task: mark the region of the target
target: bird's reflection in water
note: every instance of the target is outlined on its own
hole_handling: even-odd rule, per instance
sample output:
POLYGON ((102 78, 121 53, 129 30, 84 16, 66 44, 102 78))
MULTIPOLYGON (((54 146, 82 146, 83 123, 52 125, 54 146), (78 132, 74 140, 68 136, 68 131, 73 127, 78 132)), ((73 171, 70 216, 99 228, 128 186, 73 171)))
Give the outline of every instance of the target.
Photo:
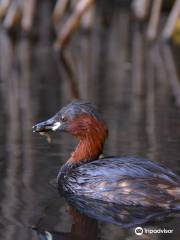
POLYGON ((105 222, 112 223, 117 225, 121 228, 128 228, 130 229, 139 226, 152 225, 163 222, 170 219, 175 216, 180 215, 177 211, 175 212, 167 210, 167 211, 163 210, 160 208, 148 208, 133 206, 121 206, 113 203, 109 203, 85 198, 77 197, 74 200, 74 196, 69 195, 65 197, 68 202, 67 209, 68 214, 72 217, 73 221, 70 232, 62 232, 54 231, 50 229, 43 229, 42 223, 38 226, 33 228, 37 235, 39 240, 53 240, 60 239, 67 240, 65 239, 82 240, 99 239, 101 234, 100 233, 99 222, 105 222))
POLYGON ((72 217, 73 221, 70 232, 60 232, 48 230, 44 230, 42 226, 37 227, 33 227, 33 230, 36 231, 38 237, 42 240, 57 240, 55 239, 61 240, 59 239, 66 240, 72 240, 70 239, 77 240, 87 240, 98 239, 98 226, 97 221, 84 215, 80 213, 71 206, 69 204, 66 209, 69 215, 72 217))

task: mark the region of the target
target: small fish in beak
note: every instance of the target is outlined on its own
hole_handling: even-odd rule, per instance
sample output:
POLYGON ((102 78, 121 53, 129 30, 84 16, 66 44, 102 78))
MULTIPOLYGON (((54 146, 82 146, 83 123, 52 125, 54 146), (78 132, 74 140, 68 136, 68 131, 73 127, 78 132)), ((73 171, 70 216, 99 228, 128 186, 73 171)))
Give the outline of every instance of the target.
POLYGON ((52 137, 46 132, 39 132, 40 135, 45 136, 48 143, 48 144, 52 144, 53 140, 52 142, 52 137))

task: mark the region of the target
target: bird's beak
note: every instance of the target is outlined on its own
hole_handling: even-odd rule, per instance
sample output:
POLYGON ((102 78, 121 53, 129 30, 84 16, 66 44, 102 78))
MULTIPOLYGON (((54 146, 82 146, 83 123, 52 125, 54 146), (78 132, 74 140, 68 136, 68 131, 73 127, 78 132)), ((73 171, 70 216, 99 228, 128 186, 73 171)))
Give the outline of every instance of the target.
POLYGON ((41 122, 37 124, 32 127, 33 128, 33 132, 42 132, 57 131, 55 130, 60 129, 61 125, 61 122, 57 121, 55 117, 53 117, 47 120, 48 121, 41 122))

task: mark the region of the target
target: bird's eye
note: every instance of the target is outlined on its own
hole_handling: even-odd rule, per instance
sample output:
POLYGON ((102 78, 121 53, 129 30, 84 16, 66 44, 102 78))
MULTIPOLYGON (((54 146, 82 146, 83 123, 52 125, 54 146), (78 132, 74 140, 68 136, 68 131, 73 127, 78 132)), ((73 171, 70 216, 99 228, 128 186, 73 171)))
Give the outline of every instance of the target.
POLYGON ((61 117, 61 121, 64 122, 68 119, 63 115, 61 117))

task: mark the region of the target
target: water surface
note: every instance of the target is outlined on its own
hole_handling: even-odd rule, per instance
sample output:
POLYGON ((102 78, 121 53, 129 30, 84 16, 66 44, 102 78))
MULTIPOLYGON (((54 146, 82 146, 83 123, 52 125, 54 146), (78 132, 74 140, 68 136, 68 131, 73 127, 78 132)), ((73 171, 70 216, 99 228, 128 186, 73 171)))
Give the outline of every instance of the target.
MULTIPOLYGON (((133 155, 148 158, 166 165, 180 175, 180 153, 179 149, 180 129, 180 110, 176 107, 164 64, 164 58, 161 45, 147 46, 140 30, 131 22, 129 14, 123 11, 115 12, 109 20, 108 24, 103 24, 98 20, 91 34, 77 34, 70 45, 67 53, 72 63, 74 74, 70 76, 62 62, 58 62, 52 46, 51 39, 44 39, 42 33, 35 42, 25 39, 13 42, 3 30, 0 31, 0 99, 1 105, 0 128, 0 213, 0 238, 5 240, 20 239, 39 239, 37 233, 31 229, 33 225, 42 230, 54 231, 57 239, 105 239, 111 240, 126 239, 136 239, 133 227, 125 229, 115 225, 90 219, 82 216, 78 217, 80 224, 73 219, 73 212, 50 182, 56 177, 60 167, 68 158, 76 143, 68 134, 53 133, 53 143, 48 145, 46 138, 33 133, 31 128, 34 123, 48 118, 58 111, 62 106, 75 98, 79 98, 90 101, 97 105, 109 127, 109 136, 104 149, 104 154, 115 155, 133 155)), ((170 220, 153 224, 154 228, 165 228, 174 230, 173 234, 165 235, 161 234, 155 235, 156 239, 178 239, 179 233, 179 218, 174 218, 170 220)), ((148 239, 154 239, 154 235, 148 235, 148 239)))

